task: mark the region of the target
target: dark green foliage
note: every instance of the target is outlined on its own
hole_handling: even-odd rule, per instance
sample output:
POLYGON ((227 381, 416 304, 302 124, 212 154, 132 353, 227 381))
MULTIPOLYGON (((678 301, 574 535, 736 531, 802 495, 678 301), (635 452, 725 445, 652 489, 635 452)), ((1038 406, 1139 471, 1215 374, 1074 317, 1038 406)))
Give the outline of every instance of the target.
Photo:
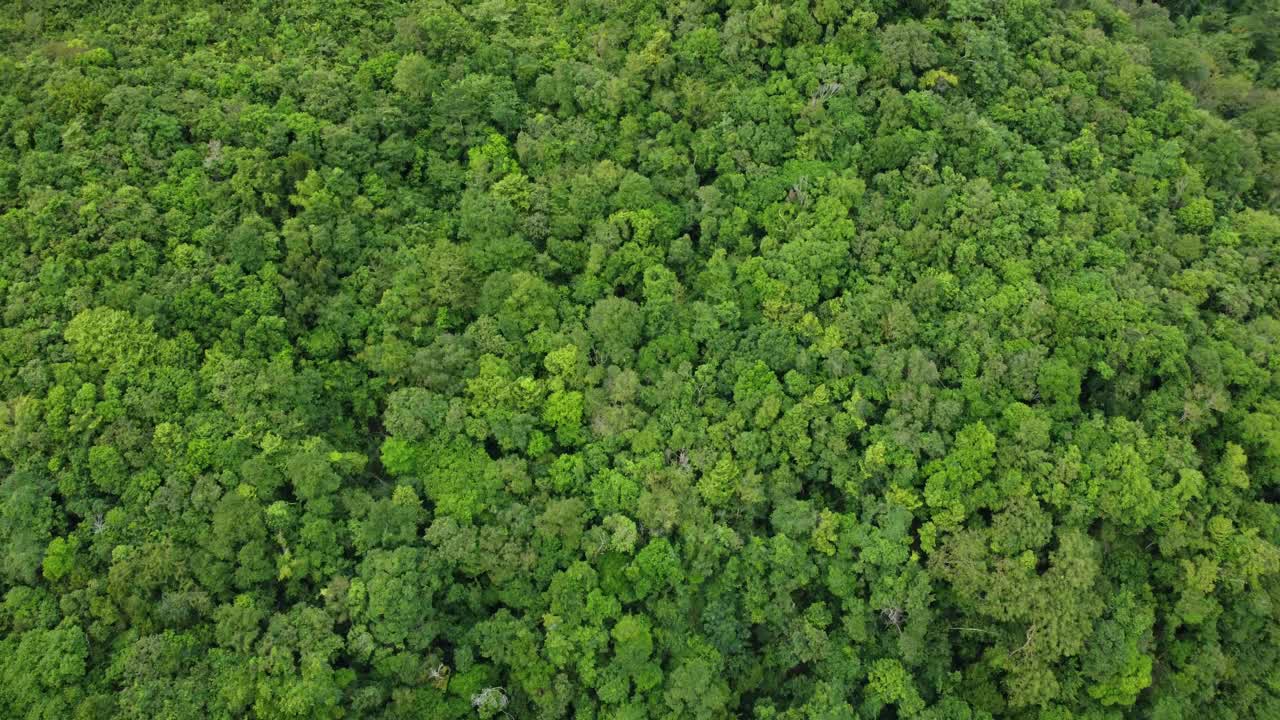
POLYGON ((667 718, 1017 720, 1280 718, 1280 15, 1273 0, 1134 2, 1011 0, 622 1, 231 2, 14 2, 0 17, 0 718, 667 718))

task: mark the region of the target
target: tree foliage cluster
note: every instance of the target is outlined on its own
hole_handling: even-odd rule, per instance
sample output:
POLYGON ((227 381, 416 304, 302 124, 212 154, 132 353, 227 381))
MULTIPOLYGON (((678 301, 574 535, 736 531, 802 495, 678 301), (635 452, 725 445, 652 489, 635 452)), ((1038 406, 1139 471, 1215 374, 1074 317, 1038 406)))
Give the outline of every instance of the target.
POLYGON ((407 718, 1080 720, 1280 717, 1280 28, 1274 1, 1137 4, 1090 0, 618 0, 95 2, 10 3, 0 18, 0 718, 407 718))

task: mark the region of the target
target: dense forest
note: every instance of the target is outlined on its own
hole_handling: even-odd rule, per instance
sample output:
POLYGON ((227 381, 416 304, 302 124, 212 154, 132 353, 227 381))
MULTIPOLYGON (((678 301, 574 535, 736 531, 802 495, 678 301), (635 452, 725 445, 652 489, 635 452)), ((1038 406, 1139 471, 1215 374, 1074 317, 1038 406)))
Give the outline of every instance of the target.
POLYGON ((1280 719, 1280 4, 1275 0, 615 0, 237 0, 219 3, 12 0, 0 17, 0 719, 431 719, 1070 720, 1280 719))

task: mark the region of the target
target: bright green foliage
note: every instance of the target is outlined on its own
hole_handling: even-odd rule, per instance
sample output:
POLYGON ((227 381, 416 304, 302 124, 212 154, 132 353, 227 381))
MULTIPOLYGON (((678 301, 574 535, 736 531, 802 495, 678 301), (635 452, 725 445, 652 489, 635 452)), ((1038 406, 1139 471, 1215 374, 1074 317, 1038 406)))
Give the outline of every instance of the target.
POLYGON ((868 683, 869 699, 897 705, 901 717, 911 718, 919 715, 924 706, 924 702, 912 684, 911 674, 896 660, 885 658, 875 661, 868 674, 868 683))
POLYGON ((1280 718, 1280 13, 1273 0, 1135 2, 1015 0, 584 0, 244 0, 228 3, 8 2, 0 22, 0 720, 70 718, 981 720, 1280 718))

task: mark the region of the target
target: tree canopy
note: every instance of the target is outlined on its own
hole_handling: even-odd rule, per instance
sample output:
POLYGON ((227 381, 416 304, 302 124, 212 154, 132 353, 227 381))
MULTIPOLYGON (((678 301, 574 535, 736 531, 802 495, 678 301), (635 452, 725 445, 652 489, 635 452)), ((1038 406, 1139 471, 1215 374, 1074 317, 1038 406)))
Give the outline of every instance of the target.
POLYGON ((313 0, 210 3, 16 0, 0 19, 0 718, 404 718, 1086 720, 1280 717, 1280 16, 1275 0, 670 0, 313 0))

